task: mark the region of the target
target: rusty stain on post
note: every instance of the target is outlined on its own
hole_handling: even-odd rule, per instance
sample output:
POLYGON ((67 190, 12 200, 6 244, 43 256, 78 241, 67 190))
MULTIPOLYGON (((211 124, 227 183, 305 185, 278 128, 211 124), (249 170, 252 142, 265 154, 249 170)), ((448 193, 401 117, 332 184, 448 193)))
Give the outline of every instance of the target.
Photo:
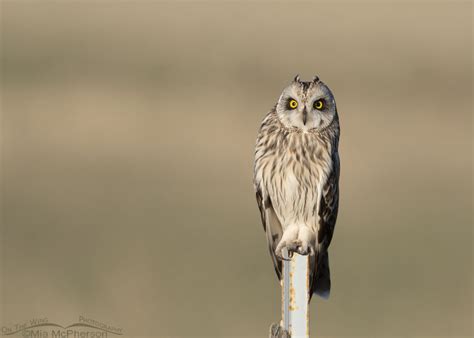
MULTIPOLYGON (((289 261, 283 261, 282 296, 282 327, 289 333, 292 338, 309 338, 309 257, 300 255, 295 253, 289 261)), ((288 257, 287 253, 284 253, 284 257, 288 257)))

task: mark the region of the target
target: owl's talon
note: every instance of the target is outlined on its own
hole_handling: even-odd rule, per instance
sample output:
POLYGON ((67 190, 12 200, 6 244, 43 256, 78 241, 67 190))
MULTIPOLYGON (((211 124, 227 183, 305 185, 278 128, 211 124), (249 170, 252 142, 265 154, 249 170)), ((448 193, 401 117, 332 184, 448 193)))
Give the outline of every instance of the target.
POLYGON ((283 250, 283 249, 278 250, 278 248, 275 252, 275 256, 276 255, 278 259, 286 261, 290 261, 293 255, 293 253, 287 252, 286 255, 288 257, 285 257, 283 250))
POLYGON ((287 246, 288 254, 292 256, 289 257, 292 257, 293 253, 298 251, 299 247, 303 244, 302 243, 300 240, 296 239, 297 240, 294 240, 289 243, 287 243, 287 246))
POLYGON ((277 248, 275 252, 275 255, 281 260, 287 261, 291 261, 292 257, 293 257, 294 253, 300 253, 301 255, 300 251, 302 244, 301 240, 296 239, 295 240, 287 241, 280 243, 277 248))
POLYGON ((312 246, 308 243, 304 243, 303 245, 298 248, 298 253, 301 255, 308 255, 313 256, 314 254, 314 250, 312 246))

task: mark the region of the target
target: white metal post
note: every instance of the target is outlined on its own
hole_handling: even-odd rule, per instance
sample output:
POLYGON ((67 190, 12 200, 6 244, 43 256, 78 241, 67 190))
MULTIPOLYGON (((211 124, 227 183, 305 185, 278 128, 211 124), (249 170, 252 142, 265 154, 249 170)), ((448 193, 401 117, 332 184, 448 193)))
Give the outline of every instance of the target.
MULTIPOLYGON (((282 320, 283 328, 289 333, 292 338, 309 338, 309 256, 304 256, 294 253, 291 260, 283 261, 282 296, 282 320)), ((288 257, 287 252, 283 255, 288 257)))

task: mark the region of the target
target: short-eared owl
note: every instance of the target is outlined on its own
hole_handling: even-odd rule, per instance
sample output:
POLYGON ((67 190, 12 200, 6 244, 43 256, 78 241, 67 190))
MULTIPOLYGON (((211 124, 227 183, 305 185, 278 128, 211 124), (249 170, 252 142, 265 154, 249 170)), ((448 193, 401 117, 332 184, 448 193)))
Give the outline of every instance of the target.
POLYGON ((328 251, 337 218, 339 193, 338 185, 340 168, 338 150, 340 128, 334 96, 328 87, 316 77, 310 82, 302 82, 298 75, 291 84, 284 89, 276 105, 264 118, 257 138, 254 168, 254 184, 263 225, 266 232, 269 248, 278 277, 281 278, 282 260, 282 249, 287 248, 290 253, 296 252, 303 255, 310 254, 310 297, 314 293, 326 298, 330 295, 330 279, 328 251))

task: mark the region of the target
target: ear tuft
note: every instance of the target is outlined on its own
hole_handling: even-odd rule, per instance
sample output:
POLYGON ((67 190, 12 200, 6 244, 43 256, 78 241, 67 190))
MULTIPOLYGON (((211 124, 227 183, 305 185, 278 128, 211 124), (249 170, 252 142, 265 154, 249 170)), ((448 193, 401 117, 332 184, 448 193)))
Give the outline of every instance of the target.
POLYGON ((319 82, 320 80, 318 76, 316 75, 315 75, 312 82, 315 83, 319 82))
POLYGON ((299 74, 297 74, 294 79, 294 82, 300 82, 300 78, 299 74))

